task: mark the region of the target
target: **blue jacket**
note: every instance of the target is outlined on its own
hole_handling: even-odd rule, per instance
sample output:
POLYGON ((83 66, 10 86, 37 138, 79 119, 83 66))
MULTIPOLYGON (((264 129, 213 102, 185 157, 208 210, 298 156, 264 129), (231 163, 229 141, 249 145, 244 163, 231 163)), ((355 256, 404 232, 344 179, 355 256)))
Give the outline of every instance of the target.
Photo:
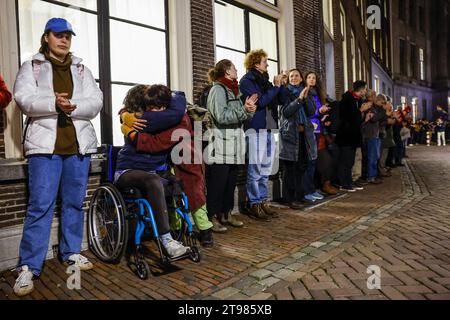
POLYGON ((240 89, 242 94, 241 98, 244 104, 245 104, 246 99, 256 93, 258 95, 257 110, 253 117, 247 121, 244 125, 245 130, 252 129, 258 130, 263 129, 277 129, 278 125, 278 105, 282 105, 284 101, 284 98, 287 94, 287 89, 283 87, 271 87, 265 94, 256 82, 254 74, 250 71, 240 80, 240 89), (267 110, 272 110, 271 114, 267 114, 267 110), (268 123, 268 119, 271 123, 268 123))
POLYGON ((317 95, 310 93, 308 98, 313 100, 315 107, 315 112, 313 116, 308 119, 317 126, 315 133, 321 133, 321 117, 320 110, 322 106, 319 98, 317 95))
MULTIPOLYGON (((126 138, 124 146, 118 155, 116 167, 116 171, 130 170, 157 171, 162 170, 169 161, 170 150, 156 154, 138 153, 135 146, 129 138, 126 138)), ((170 108, 161 112, 145 112, 141 118, 148 121, 147 128, 143 131, 147 133, 155 134, 176 126, 181 122, 186 112, 187 102, 183 92, 174 92, 170 108)))
POLYGON ((439 132, 446 132, 446 124, 444 123, 440 125, 438 125, 440 124, 436 125, 436 131, 439 132))

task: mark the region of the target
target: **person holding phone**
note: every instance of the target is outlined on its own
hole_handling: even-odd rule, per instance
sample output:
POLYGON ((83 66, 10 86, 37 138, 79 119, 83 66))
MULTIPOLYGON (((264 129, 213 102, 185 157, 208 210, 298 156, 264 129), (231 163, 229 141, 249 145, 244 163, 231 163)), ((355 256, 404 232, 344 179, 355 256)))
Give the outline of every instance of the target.
POLYGON ((14 97, 18 105, 27 118, 27 123, 24 135, 24 151, 28 161, 29 191, 28 207, 20 247, 17 271, 19 275, 14 286, 15 295, 22 296, 30 294, 34 289, 33 278, 40 276, 45 259, 47 255, 56 199, 59 192, 61 199, 61 233, 59 245, 59 255, 62 262, 77 267, 82 271, 91 269, 93 265, 88 259, 80 254, 84 228, 84 217, 83 204, 86 193, 90 163, 90 154, 96 153, 98 144, 94 127, 90 121, 98 115, 103 105, 103 95, 89 69, 81 64, 81 59, 72 55, 70 51, 74 32, 70 23, 64 19, 54 18, 48 21, 41 39, 41 47, 38 54, 23 64, 18 74, 14 89, 14 97))

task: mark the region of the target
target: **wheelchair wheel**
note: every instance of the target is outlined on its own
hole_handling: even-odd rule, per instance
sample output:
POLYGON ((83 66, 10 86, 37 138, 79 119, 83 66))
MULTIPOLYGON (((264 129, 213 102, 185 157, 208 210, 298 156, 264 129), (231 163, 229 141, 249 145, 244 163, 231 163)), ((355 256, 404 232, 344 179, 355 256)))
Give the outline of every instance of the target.
POLYGON ((136 273, 138 277, 142 280, 146 280, 149 278, 150 270, 148 263, 144 260, 142 260, 136 263, 136 273))
POLYGON ((195 263, 200 263, 201 261, 201 256, 200 252, 196 246, 192 246, 190 250, 191 250, 190 257, 191 261, 193 261, 195 263))
POLYGON ((108 263, 119 263, 125 251, 128 238, 128 221, 126 218, 126 207, 123 199, 120 193, 114 185, 110 183, 106 183, 99 187, 94 193, 90 203, 88 217, 88 236, 91 249, 96 256, 102 261, 108 263))

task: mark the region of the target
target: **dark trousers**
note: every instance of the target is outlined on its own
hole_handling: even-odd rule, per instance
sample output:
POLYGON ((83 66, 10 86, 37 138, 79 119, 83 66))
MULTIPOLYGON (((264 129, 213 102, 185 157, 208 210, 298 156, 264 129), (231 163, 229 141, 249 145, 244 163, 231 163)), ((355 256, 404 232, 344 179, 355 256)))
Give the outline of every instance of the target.
POLYGON ((395 148, 397 147, 390 147, 387 152, 388 152, 385 165, 389 167, 393 167, 394 165, 394 160, 395 148))
POLYGON ((300 201, 303 197, 303 191, 302 182, 303 172, 302 165, 301 161, 283 161, 283 187, 282 191, 283 195, 283 200, 287 203, 291 203, 295 201, 300 201))
POLYGON ((216 217, 219 219, 223 217, 228 218, 229 213, 234 209, 234 194, 237 182, 238 170, 238 165, 224 164, 213 164, 206 166, 207 205, 208 214, 209 218, 216 217))
POLYGON ((152 208, 159 233, 162 235, 166 234, 170 232, 169 218, 166 200, 165 185, 167 181, 156 174, 149 173, 144 171, 136 170, 131 170, 123 174, 116 183, 117 188, 120 190, 125 190, 128 188, 136 188, 141 192, 143 197, 148 200, 152 208))
POLYGON ((330 152, 327 148, 324 149, 319 151, 318 154, 317 166, 316 168, 320 179, 319 180, 321 185, 328 181, 331 181, 333 177, 333 171, 334 167, 333 162, 333 158, 330 152))
POLYGON ((361 166, 361 178, 365 180, 367 180, 368 176, 368 166, 369 160, 368 153, 368 140, 363 138, 361 150, 362 155, 361 166))
POLYGON ((338 164, 338 176, 339 184, 344 187, 349 188, 352 186, 353 182, 352 173, 353 167, 355 163, 356 151, 356 147, 350 147, 344 146, 346 147, 340 147, 339 157, 338 164))
POLYGON ((308 195, 313 193, 316 191, 314 178, 315 176, 316 160, 310 160, 308 154, 306 142, 304 134, 300 134, 300 151, 301 157, 300 157, 302 165, 302 187, 304 195, 308 195))
POLYGON ((338 177, 338 169, 340 154, 340 148, 336 144, 332 144, 328 146, 329 153, 332 159, 331 168, 331 179, 330 179, 333 184, 339 184, 338 177))
POLYGON ((394 142, 396 143, 396 145, 394 154, 395 164, 397 165, 402 164, 402 161, 404 157, 405 151, 405 147, 403 143, 403 141, 399 140, 394 142))

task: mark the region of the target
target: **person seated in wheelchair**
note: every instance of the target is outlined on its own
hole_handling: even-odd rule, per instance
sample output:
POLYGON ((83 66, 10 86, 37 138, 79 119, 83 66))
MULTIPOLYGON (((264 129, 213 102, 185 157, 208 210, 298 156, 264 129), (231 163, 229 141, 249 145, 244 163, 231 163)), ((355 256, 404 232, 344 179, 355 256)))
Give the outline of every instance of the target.
MULTIPOLYGON (((170 229, 168 209, 166 201, 167 194, 165 188, 169 186, 173 187, 175 182, 173 178, 167 173, 168 169, 169 153, 163 152, 156 154, 137 152, 136 148, 132 140, 126 136, 124 146, 118 153, 115 176, 115 184, 120 191, 123 192, 132 188, 137 188, 145 199, 151 203, 162 244, 171 258, 179 257, 185 254, 189 248, 185 246, 181 243, 173 239, 170 229)), ((132 88, 128 93, 124 101, 124 104, 127 111, 136 112, 140 114, 149 113, 157 113, 166 110, 172 104, 174 107, 170 114, 170 117, 166 117, 168 126, 172 125, 172 121, 177 121, 177 113, 182 112, 186 105, 186 99, 180 94, 176 94, 172 97, 172 92, 166 86, 149 86, 139 85, 132 88)))
MULTIPOLYGON (((171 105, 169 109, 161 112, 145 112, 143 115, 141 111, 133 112, 133 108, 125 107, 125 111, 121 112, 122 130, 123 134, 129 139, 134 142, 137 152, 152 154, 156 156, 162 153, 170 154, 171 150, 182 141, 187 143, 183 143, 182 152, 191 152, 190 160, 199 157, 195 154, 194 139, 190 139, 194 134, 190 118, 186 113, 186 104, 182 109, 175 105, 171 105), (189 139, 183 140, 184 136, 179 136, 179 140, 173 142, 172 138, 175 131, 179 132, 183 132, 183 135, 187 135, 189 139), (178 111, 182 111, 177 114, 178 118, 178 122, 174 127, 175 118, 173 114, 178 111), (162 130, 162 123, 166 124, 166 129, 162 130)), ((202 165, 195 161, 185 162, 183 160, 181 164, 174 165, 175 176, 181 180, 185 187, 184 191, 189 199, 189 205, 195 224, 199 230, 199 235, 198 239, 203 247, 213 247, 214 244, 212 232, 213 225, 209 219, 206 204, 206 191, 204 174, 202 165)))

